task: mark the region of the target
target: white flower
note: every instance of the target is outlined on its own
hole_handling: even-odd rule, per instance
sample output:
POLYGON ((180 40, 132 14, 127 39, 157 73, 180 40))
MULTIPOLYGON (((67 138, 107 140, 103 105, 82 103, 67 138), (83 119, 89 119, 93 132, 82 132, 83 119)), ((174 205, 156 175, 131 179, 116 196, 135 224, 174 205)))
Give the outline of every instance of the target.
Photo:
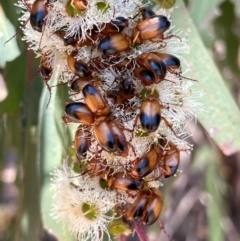
POLYGON ((71 168, 67 166, 67 162, 65 162, 61 169, 54 171, 52 182, 53 200, 52 217, 65 223, 72 234, 73 233, 77 237, 79 241, 86 240, 92 240, 101 241, 103 238, 103 234, 106 233, 110 241, 111 239, 107 229, 108 224, 115 218, 113 211, 111 215, 107 214, 108 211, 112 210, 118 202, 122 200, 117 198, 116 191, 108 191, 101 188, 99 184, 99 177, 91 177, 88 175, 79 176, 71 170, 71 168))

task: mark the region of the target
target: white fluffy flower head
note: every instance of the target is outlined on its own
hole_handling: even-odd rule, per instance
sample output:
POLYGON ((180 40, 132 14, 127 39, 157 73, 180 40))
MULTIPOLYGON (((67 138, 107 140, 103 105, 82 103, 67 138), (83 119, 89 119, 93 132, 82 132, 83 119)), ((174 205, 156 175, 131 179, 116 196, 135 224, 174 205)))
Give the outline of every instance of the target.
POLYGON ((107 225, 115 218, 114 214, 109 216, 107 212, 112 210, 116 204, 117 201, 116 192, 104 190, 99 186, 99 177, 91 178, 88 176, 80 176, 76 173, 68 166, 66 160, 61 168, 54 171, 52 181, 53 200, 52 217, 65 223, 70 232, 77 236, 78 240, 87 240, 89 239, 102 241, 104 232, 108 235, 107 225))

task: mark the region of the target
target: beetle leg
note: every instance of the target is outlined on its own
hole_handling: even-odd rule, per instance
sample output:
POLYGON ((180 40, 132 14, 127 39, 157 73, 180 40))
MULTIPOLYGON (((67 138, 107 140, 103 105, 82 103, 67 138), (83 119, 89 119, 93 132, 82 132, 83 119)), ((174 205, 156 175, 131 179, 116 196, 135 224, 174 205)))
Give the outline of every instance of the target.
POLYGON ((167 126, 178 139, 181 139, 181 137, 179 137, 175 131, 172 127, 172 126, 168 120, 164 117, 162 116, 161 118, 165 123, 167 126))
POLYGON ((127 190, 126 189, 126 193, 132 198, 135 198, 136 196, 136 194, 132 194, 131 191, 127 190))
POLYGON ((49 99, 47 103, 46 108, 49 106, 51 99, 52 93, 51 92, 51 88, 48 83, 48 80, 45 80, 45 83, 49 91, 50 97, 49 95, 49 99))
POLYGON ((171 34, 171 35, 166 36, 168 37, 164 37, 164 41, 165 39, 169 39, 173 37, 174 37, 178 38, 182 43, 182 40, 179 36, 171 34))

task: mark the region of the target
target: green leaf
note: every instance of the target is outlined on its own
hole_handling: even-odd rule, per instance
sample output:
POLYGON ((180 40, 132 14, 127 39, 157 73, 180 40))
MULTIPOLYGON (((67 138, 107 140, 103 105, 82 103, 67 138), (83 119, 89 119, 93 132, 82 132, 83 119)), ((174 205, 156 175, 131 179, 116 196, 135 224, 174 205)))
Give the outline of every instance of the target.
POLYGON ((193 94, 202 91, 205 95, 200 98, 199 102, 203 104, 205 111, 196 109, 197 116, 199 120, 212 139, 215 141, 225 155, 230 155, 236 152, 240 149, 240 115, 239 110, 225 85, 223 79, 203 44, 194 26, 184 5, 183 1, 179 0, 177 4, 178 8, 172 13, 173 22, 175 26, 185 32, 189 32, 189 39, 188 43, 190 47, 190 55, 185 57, 191 65, 192 71, 190 76, 185 76, 199 80, 192 87, 193 94))
POLYGON ((27 84, 27 53, 25 52, 18 57, 18 58, 11 62, 7 63, 7 65, 4 74, 4 78, 6 81, 8 93, 9 93, 6 99, 1 103, 0 108, 0 115, 4 114, 6 112, 15 112, 17 111, 27 84))
POLYGON ((213 241, 224 241, 224 229, 222 225, 224 218, 224 202, 226 194, 227 189, 226 183, 220 175, 220 171, 222 168, 219 161, 220 160, 219 153, 213 147, 208 144, 210 143, 206 143, 200 146, 196 151, 193 162, 193 169, 194 173, 198 176, 202 173, 202 178, 205 184, 204 189, 201 193, 205 193, 205 204, 207 214, 208 234, 208 239, 206 240, 213 241))
POLYGON ((220 0, 202 1, 201 3, 198 1, 192 0, 191 2, 190 0, 190 5, 189 12, 190 10, 190 15, 194 23, 194 24, 198 25, 197 24, 201 26, 206 24, 206 22, 209 22, 210 18, 212 18, 217 15, 216 7, 224 1, 225 0, 220 0), (214 14, 215 11, 215 16, 214 14))
MULTIPOLYGON (((66 130, 61 120, 61 116, 63 112, 63 105, 61 100, 64 100, 57 90, 59 88, 52 88, 52 94, 50 103, 48 107, 47 106, 50 97, 48 89, 44 88, 42 95, 40 106, 39 121, 40 144, 39 149, 40 153, 39 153, 41 169, 42 169, 42 201, 41 199, 44 226, 49 229, 58 237, 60 241, 69 241, 74 239, 66 232, 62 223, 57 223, 57 221, 50 217, 51 209, 53 202, 52 198, 53 194, 50 188, 50 180, 51 176, 50 173, 59 166, 63 159, 63 155, 66 159, 66 148, 64 143, 68 141, 68 135, 66 135, 66 130)), ((57 74, 55 70, 55 74, 49 82, 53 85, 57 84, 57 74)))
POLYGON ((13 60, 19 56, 20 55, 20 51, 17 45, 17 43, 16 38, 14 38, 7 43, 5 45, 5 42, 15 35, 16 32, 14 27, 11 23, 6 17, 0 5, 0 51, 0 57, 1 55, 0 62, 0 68, 4 68, 6 64, 6 62, 9 62, 13 60))
POLYGON ((224 181, 219 174, 219 169, 221 169, 219 161, 219 156, 213 149, 209 149, 208 156, 208 158, 211 157, 211 162, 208 163, 208 165, 206 173, 206 188, 210 196, 209 201, 207 207, 207 212, 209 232, 208 233, 209 238, 207 239, 210 241, 223 241, 224 239, 224 232, 222 227, 222 223, 224 218, 223 216, 224 204, 224 197, 223 195, 226 190, 224 181))

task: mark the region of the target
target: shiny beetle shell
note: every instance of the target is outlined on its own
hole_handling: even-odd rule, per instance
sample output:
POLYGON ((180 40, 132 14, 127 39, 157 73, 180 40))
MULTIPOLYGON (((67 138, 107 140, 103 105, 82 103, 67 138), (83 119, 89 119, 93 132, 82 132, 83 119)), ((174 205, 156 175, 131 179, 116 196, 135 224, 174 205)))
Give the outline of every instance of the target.
POLYGON ((168 68, 175 69, 179 69, 181 65, 180 60, 175 56, 170 54, 164 53, 153 53, 156 55, 161 59, 166 66, 168 68))
POLYGON ((144 212, 145 212, 149 197, 150 194, 151 196, 151 192, 149 189, 145 188, 139 191, 136 199, 129 210, 127 212, 126 211, 124 215, 129 221, 140 220, 144 217, 144 212))
POLYGON ((81 160, 86 158, 87 152, 90 146, 90 140, 86 137, 84 136, 84 132, 80 129, 78 129, 75 133, 74 145, 74 149, 77 157, 81 160))
POLYGON ((140 32, 140 35, 142 40, 146 40, 154 38, 166 31, 170 26, 170 23, 167 17, 162 15, 155 15, 157 16, 153 16, 142 21, 137 24, 137 28, 140 32))
POLYGON ((109 169, 107 165, 106 161, 104 161, 102 162, 95 158, 91 159, 91 160, 87 162, 87 166, 91 172, 97 176, 99 176, 103 178, 109 173, 109 169))
POLYGON ((161 119, 161 106, 159 102, 156 98, 150 97, 148 98, 142 102, 140 112, 140 121, 143 129, 147 132, 154 132, 158 129, 161 119))
POLYGON ((80 77, 87 77, 91 76, 91 71, 88 70, 87 64, 80 60, 76 60, 73 56, 69 55, 67 57, 67 62, 69 67, 72 72, 80 77))
POLYGON ((91 84, 87 84, 83 87, 82 91, 85 101, 85 102, 92 112, 97 115, 107 115, 110 113, 110 109, 104 101, 99 91, 91 84))
POLYGON ((153 145, 152 145, 149 151, 144 154, 139 158, 137 158, 134 162, 134 166, 132 170, 129 174, 135 178, 139 180, 151 173, 152 171, 156 169, 156 168, 160 162, 159 162, 162 157, 163 153, 163 151, 159 146, 153 145))
POLYGON ((42 64, 40 64, 39 69, 40 74, 42 78, 46 81, 49 81, 52 75, 52 70, 53 72, 52 68, 46 65, 42 64))
POLYGON ((161 212, 163 204, 162 194, 161 193, 158 189, 154 188, 142 188, 138 193, 137 198, 134 202, 131 208, 126 212, 124 214, 127 220, 132 221, 139 221, 143 223, 143 224, 150 225, 154 223, 158 218, 161 212))
POLYGON ((141 80, 141 81, 144 86, 148 86, 156 83, 155 78, 153 72, 144 67, 137 67, 139 68, 135 68, 134 71, 135 76, 140 80, 141 80))
POLYGON ((68 118, 75 122, 78 122, 84 124, 88 124, 88 125, 93 123, 94 121, 94 115, 85 103, 79 102, 74 102, 66 105, 65 109, 65 113, 68 118))
POLYGON ((162 196, 161 192, 158 189, 154 188, 152 190, 153 193, 154 194, 149 197, 149 200, 146 207, 144 215, 142 220, 144 224, 148 225, 152 225, 158 218, 162 210, 163 203, 162 196))
POLYGON ((134 85, 133 84, 132 78, 126 78, 122 80, 119 85, 119 94, 123 100, 127 100, 133 98, 135 93, 134 85))
POLYGON ((149 70, 154 74, 154 77, 155 83, 158 83, 162 81, 165 77, 167 73, 167 67, 162 59, 156 54, 152 52, 150 53, 144 53, 140 55, 136 58, 137 63, 142 66, 143 66, 149 70))
POLYGON ((47 15, 47 8, 46 4, 44 0, 37 0, 33 3, 32 8, 30 14, 30 23, 33 29, 39 32, 42 32, 43 27, 44 23, 44 20, 47 15))
POLYGON ((126 138, 121 128, 113 121, 110 123, 112 131, 116 139, 117 150, 114 153, 114 154, 124 156, 124 157, 128 155, 128 141, 127 143, 126 138))
POLYGON ((156 14, 152 9, 148 8, 142 8, 140 9, 142 16, 143 20, 148 19, 152 17, 156 16, 156 14))
POLYGON ((98 143, 105 151, 110 152, 115 152, 117 149, 117 141, 113 132, 110 126, 107 122, 106 120, 97 120, 94 126, 94 133, 96 140, 97 138, 98 143))
POLYGON ((126 36, 120 33, 112 35, 111 35, 104 38, 99 42, 98 46, 98 50, 104 54, 107 55, 112 55, 117 53, 120 52, 128 50, 132 43, 130 39, 126 36))
POLYGON ((164 171, 165 169, 164 176, 166 178, 173 176, 177 172, 179 164, 180 158, 180 153, 177 148, 176 146, 175 148, 177 149, 174 149, 170 151, 169 150, 163 160, 164 165, 163 166, 164 171))
POLYGON ((128 20, 125 18, 120 16, 118 17, 114 20, 111 21, 111 25, 112 25, 120 32, 126 27, 128 27, 128 20))
POLYGON ((135 191, 139 190, 143 187, 143 183, 140 181, 136 180, 130 176, 123 173, 124 172, 119 172, 114 174, 108 178, 108 186, 113 189, 117 189, 127 191, 135 191))

